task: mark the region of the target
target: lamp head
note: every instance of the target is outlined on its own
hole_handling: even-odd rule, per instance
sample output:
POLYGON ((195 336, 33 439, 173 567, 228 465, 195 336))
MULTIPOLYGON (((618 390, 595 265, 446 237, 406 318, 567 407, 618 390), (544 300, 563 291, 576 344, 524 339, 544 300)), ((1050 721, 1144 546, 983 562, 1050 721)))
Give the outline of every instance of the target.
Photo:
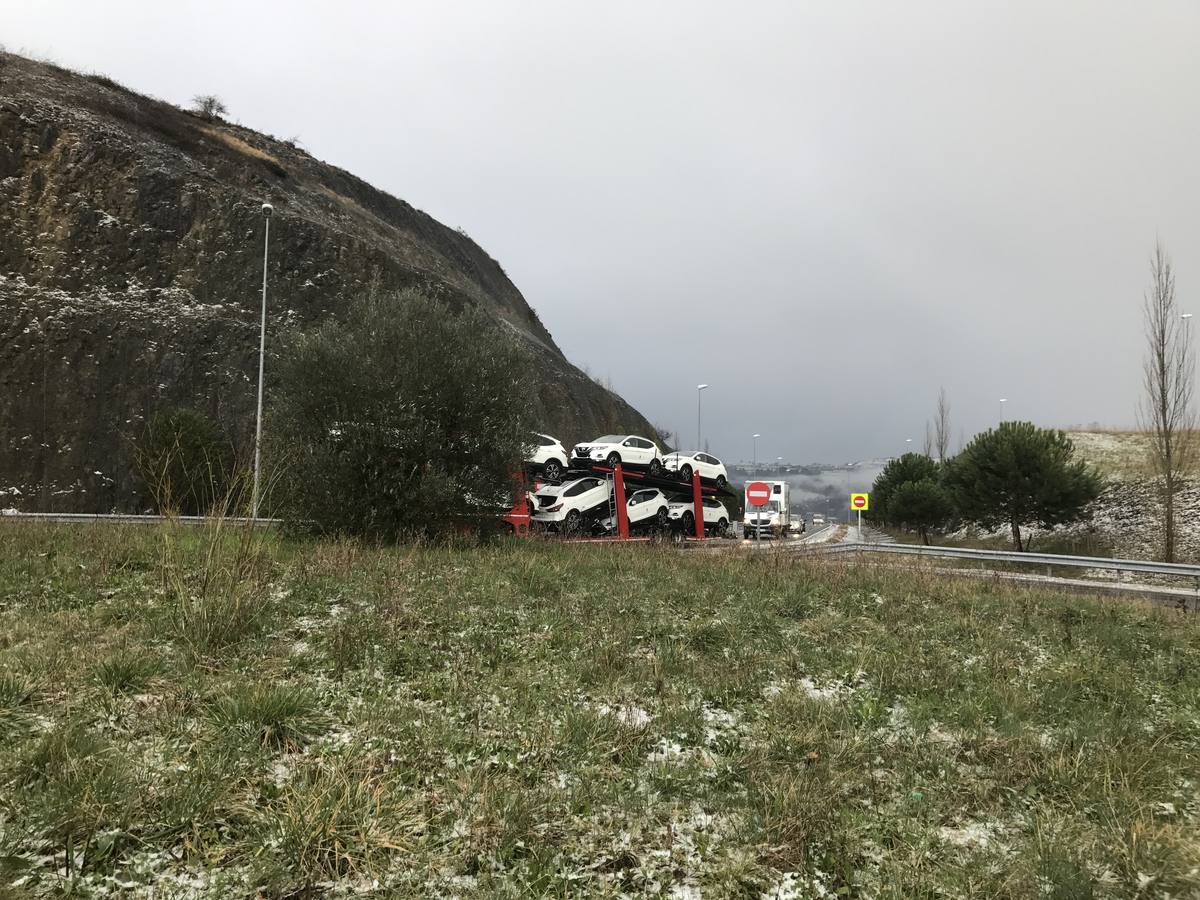
POLYGON ((269 203, 264 202, 261 207, 261 211, 264 218, 270 218, 273 213, 273 206, 269 203))

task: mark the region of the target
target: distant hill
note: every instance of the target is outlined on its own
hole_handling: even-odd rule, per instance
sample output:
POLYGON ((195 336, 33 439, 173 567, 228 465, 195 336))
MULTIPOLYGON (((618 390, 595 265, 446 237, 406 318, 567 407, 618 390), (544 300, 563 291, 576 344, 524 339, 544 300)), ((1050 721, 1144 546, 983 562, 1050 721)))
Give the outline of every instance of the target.
POLYGON ((0 54, 0 504, 29 510, 94 511, 141 508, 146 500, 133 463, 133 448, 153 411, 167 405, 197 407, 221 423, 244 446, 253 426, 262 241, 261 203, 274 204, 269 273, 270 331, 320 322, 362 291, 420 287, 454 306, 477 305, 513 330, 536 354, 540 389, 530 400, 545 428, 568 444, 614 430, 654 434, 644 416, 571 364, 500 265, 464 234, 293 145, 223 121, 212 121, 131 91, 105 77, 83 75, 9 54, 0 54))

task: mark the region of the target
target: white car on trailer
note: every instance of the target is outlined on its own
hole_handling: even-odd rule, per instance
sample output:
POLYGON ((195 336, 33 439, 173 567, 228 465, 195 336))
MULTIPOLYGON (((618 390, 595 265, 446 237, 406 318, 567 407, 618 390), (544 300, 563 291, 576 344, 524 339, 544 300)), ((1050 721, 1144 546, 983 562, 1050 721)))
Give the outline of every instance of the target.
POLYGON ((694 472, 699 472, 701 479, 713 482, 724 488, 728 483, 728 475, 725 467, 720 460, 703 451, 678 451, 664 457, 662 461, 664 467, 667 471, 675 473, 684 481, 690 481, 694 472))
POLYGON ((594 476, 584 476, 556 485, 544 485, 533 494, 534 507, 532 517, 534 522, 568 532, 579 532, 597 512, 607 510, 611 494, 611 486, 608 480, 594 476))
MULTIPOLYGON (((664 493, 656 488, 645 488, 634 491, 628 498, 626 505, 630 528, 656 527, 666 527, 669 523, 670 502, 664 493)), ((601 524, 606 531, 615 531, 617 524, 611 517, 606 517, 601 524)))
MULTIPOLYGON (((723 536, 728 533, 729 525, 728 511, 722 502, 711 497, 705 497, 701 500, 705 530, 723 536)), ((676 500, 669 504, 668 517, 673 522, 678 522, 686 533, 690 534, 694 528, 695 518, 693 501, 676 500)))
POLYGON ((539 470, 547 481, 557 482, 566 470, 568 455, 565 448, 559 439, 549 435, 534 432, 531 436, 535 439, 527 449, 526 462, 539 470))
POLYGON ((661 475, 663 470, 660 449, 656 443, 648 439, 634 435, 604 435, 592 441, 577 443, 572 451, 572 462, 578 461, 587 465, 603 465, 615 468, 616 464, 641 466, 648 469, 650 474, 654 476, 661 475))

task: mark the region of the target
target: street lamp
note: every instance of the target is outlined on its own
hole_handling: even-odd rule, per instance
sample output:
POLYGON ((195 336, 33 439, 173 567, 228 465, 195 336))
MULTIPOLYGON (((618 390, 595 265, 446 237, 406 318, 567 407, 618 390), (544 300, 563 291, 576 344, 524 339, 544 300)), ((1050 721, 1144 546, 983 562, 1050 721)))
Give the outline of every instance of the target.
POLYGON ((911 438, 906 438, 905 440, 906 446, 905 451, 907 453, 911 451, 911 446, 913 439, 911 438))
POLYGON ((263 203, 261 209, 264 221, 264 242, 260 342, 254 465, 252 497, 252 518, 258 519, 260 492, 260 471, 263 395, 266 321, 267 307, 267 272, 269 241, 269 225, 273 210, 272 204, 263 203))
POLYGON ((752 471, 756 474, 757 468, 757 439, 761 437, 761 434, 756 433, 752 435, 754 443, 753 444, 753 467, 752 471))
POLYGON ((709 384, 699 384, 697 387, 697 443, 696 448, 698 452, 703 449, 701 442, 701 401, 702 391, 708 388, 709 384))
POLYGON ((1002 423, 1004 420, 1004 405, 1007 401, 1007 398, 1000 398, 999 402, 1001 403, 1000 410, 1000 422, 1002 423))

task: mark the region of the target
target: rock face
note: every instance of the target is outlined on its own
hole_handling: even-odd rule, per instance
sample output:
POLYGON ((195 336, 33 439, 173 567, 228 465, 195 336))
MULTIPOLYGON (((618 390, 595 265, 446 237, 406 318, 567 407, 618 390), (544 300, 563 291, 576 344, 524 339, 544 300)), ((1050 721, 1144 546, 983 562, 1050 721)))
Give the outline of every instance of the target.
POLYGON ((623 429, 653 436, 649 422, 628 404, 569 363, 501 266, 465 235, 286 142, 220 121, 210 121, 124 88, 100 76, 84 76, 8 54, 0 54, 0 505, 31 511, 132 511, 148 504, 134 461, 146 419, 165 406, 189 406, 209 414, 243 447, 253 432, 263 234, 262 202, 272 203, 269 274, 269 332, 316 323, 364 291, 418 287, 457 307, 474 304, 512 328, 535 351, 540 394, 532 399, 546 430, 568 443, 623 429))

